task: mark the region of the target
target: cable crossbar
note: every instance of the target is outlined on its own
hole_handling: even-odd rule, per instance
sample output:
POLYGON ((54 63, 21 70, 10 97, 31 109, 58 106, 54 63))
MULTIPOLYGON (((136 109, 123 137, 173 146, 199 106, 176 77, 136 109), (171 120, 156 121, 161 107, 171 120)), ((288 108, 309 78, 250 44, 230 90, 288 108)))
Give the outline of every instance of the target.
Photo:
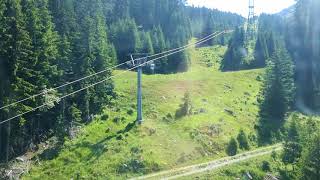
MULTIPOLYGON (((61 97, 58 99, 60 100, 64 99, 73 95, 80 92, 90 88, 107 81, 124 74, 148 63, 154 61, 156 61, 165 57, 181 52, 195 45, 199 45, 222 34, 230 33, 233 31, 222 31, 218 33, 217 33, 213 36, 204 40, 198 41, 194 43, 191 43, 187 45, 183 48, 170 53, 164 55, 147 61, 132 68, 126 70, 118 74, 114 75, 102 80, 85 87, 68 94, 61 97)), ((0 121, 0 125, 1 125, 26 114, 30 113, 47 106, 53 102, 48 102, 46 103, 45 103, 40 106, 34 108, 30 110, 12 117, 1 122, 0 121)))

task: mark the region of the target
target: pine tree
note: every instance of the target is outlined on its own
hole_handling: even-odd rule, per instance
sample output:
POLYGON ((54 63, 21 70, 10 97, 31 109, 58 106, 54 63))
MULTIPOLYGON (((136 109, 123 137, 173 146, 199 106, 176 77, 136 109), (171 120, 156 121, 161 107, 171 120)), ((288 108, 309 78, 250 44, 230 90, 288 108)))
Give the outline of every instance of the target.
POLYGON ((140 40, 142 44, 141 49, 140 48, 139 52, 144 53, 150 54, 154 54, 154 50, 153 45, 151 39, 150 33, 148 32, 141 32, 140 35, 140 40))
POLYGON ((255 49, 254 52, 254 60, 253 67, 259 67, 259 68, 267 66, 266 65, 266 61, 269 57, 268 46, 267 48, 266 34, 264 33, 259 33, 258 36, 256 43, 255 49))
MULTIPOLYGON (((59 36, 54 30, 54 26, 52 22, 52 18, 49 12, 48 7, 48 2, 45 0, 30 1, 28 0, 21 0, 22 8, 22 12, 25 14, 26 20, 27 31, 29 32, 32 42, 32 51, 34 55, 35 62, 33 69, 36 75, 32 80, 39 87, 36 89, 39 93, 47 88, 54 87, 60 78, 62 73, 58 68, 58 64, 57 60, 59 55, 58 48, 59 36)), ((48 112, 48 108, 40 109, 40 111, 43 111, 43 117, 39 116, 35 119, 29 124, 31 131, 32 129, 31 136, 38 137, 43 128, 48 126, 48 122, 44 120, 51 121, 56 121, 56 118, 52 117, 51 119, 45 117, 51 117, 44 112, 48 112)), ((37 102, 37 105, 42 105, 45 100, 40 98, 37 102)), ((40 141, 36 137, 35 140, 40 141)))
POLYGON ((220 69, 224 71, 233 71, 240 70, 241 66, 243 63, 243 58, 244 58, 246 53, 246 49, 244 47, 244 40, 245 40, 244 36, 244 32, 243 28, 237 28, 233 35, 232 39, 229 42, 228 49, 224 56, 223 60, 222 60, 220 69))
POLYGON ((270 140, 273 138, 279 138, 277 137, 272 137, 274 133, 279 135, 278 132, 279 128, 282 126, 286 112, 289 111, 293 104, 294 100, 295 93, 294 76, 294 66, 292 61, 288 53, 283 46, 279 46, 279 48, 271 57, 268 63, 266 72, 264 85, 261 94, 262 99, 260 102, 260 137, 266 140, 270 140))
POLYGON ((118 63, 122 63, 127 61, 128 59, 128 54, 137 52, 142 45, 141 43, 137 26, 134 20, 132 19, 123 19, 116 22, 110 26, 110 32, 109 34, 111 41, 114 45, 117 51, 118 63), (122 43, 125 42, 127 43, 122 43))
POLYGON ((301 156, 302 150, 302 146, 298 143, 300 143, 300 136, 299 136, 297 124, 295 119, 293 119, 288 130, 288 135, 284 144, 284 150, 282 156, 282 160, 285 165, 297 163, 299 159, 301 156))
MULTIPOLYGON (((33 74, 32 66, 36 63, 32 51, 31 40, 26 28, 24 17, 21 11, 20 1, 16 0, 14 1, 7 1, 2 5, 3 10, 0 19, 0 31, 2 32, 0 35, 0 53, 1 67, 3 67, 0 79, 1 79, 1 100, 3 104, 9 104, 18 100, 22 97, 27 97, 35 93, 35 86, 32 84, 33 74)), ((13 144, 17 142, 19 137, 18 134, 22 133, 21 128, 25 121, 23 116, 19 121, 6 123, 2 128, 1 133, 1 146, 0 150, 1 154, 1 160, 8 161, 12 154, 11 147, 12 149, 13 144)), ((11 109, 1 110, 1 121, 9 118, 26 110, 29 110, 31 105, 34 105, 34 100, 11 107, 11 109)))
MULTIPOLYGON (((78 63, 79 63, 77 58, 79 50, 77 48, 79 40, 79 34, 80 34, 78 26, 76 19, 74 8, 75 5, 73 0, 49 0, 49 8, 51 13, 53 17, 53 21, 55 25, 55 29, 60 36, 58 44, 58 54, 57 61, 58 67, 63 73, 62 77, 56 82, 61 82, 58 84, 62 84, 65 82, 70 82, 77 78, 81 76, 78 70, 78 63)), ((69 100, 63 99, 59 106, 58 117, 55 129, 58 136, 63 143, 64 139, 64 136, 71 133, 70 132, 73 120, 70 118, 72 115, 68 108, 73 105, 75 102, 74 96, 67 99, 69 100)), ((61 89, 60 90, 63 95, 73 92, 73 90, 79 88, 79 86, 72 85, 74 86, 68 86, 61 89)))
MULTIPOLYGON (((152 42, 154 50, 155 54, 163 52, 166 50, 166 44, 164 36, 162 30, 160 26, 154 27, 153 26, 152 34, 151 39, 152 37, 152 42)), ((156 61, 156 68, 158 69, 157 72, 160 73, 167 73, 168 63, 168 59, 169 58, 165 57, 158 61, 156 61)))
MULTIPOLYGON (((100 0, 91 1, 87 0, 83 0, 75 2, 77 22, 81 28, 77 44, 75 57, 78 61, 74 68, 76 74, 82 77, 90 75, 90 74, 104 70, 111 66, 115 61, 116 57, 112 57, 114 51, 113 47, 109 44, 107 35, 105 18, 103 11, 102 4, 100 0)), ((85 122, 90 121, 93 114, 101 111, 103 105, 109 102, 109 98, 112 94, 113 90, 113 85, 112 81, 108 80, 94 87, 88 89, 77 95, 77 104, 82 113, 82 118, 85 122)), ((84 81, 80 83, 80 88, 86 87, 94 82, 98 82, 109 77, 111 75, 111 71, 107 71, 98 77, 97 77, 84 81)))

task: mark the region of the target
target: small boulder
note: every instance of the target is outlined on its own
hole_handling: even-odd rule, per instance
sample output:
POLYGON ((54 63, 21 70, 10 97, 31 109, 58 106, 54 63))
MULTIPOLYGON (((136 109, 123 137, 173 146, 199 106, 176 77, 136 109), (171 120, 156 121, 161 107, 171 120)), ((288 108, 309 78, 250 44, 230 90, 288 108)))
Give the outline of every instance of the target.
POLYGON ((19 162, 25 162, 26 161, 25 157, 18 157, 15 159, 19 162))
POLYGON ((228 109, 224 109, 225 112, 232 116, 236 115, 235 114, 233 110, 228 109))

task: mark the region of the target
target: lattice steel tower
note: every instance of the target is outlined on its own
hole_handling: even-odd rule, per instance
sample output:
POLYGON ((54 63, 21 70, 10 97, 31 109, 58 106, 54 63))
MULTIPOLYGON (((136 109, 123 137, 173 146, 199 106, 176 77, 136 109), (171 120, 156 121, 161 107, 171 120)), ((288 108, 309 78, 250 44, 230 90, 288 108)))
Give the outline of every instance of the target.
POLYGON ((255 15, 254 6, 255 8, 254 0, 249 0, 249 11, 248 18, 247 29, 247 33, 248 37, 252 37, 254 33, 255 29, 255 15))

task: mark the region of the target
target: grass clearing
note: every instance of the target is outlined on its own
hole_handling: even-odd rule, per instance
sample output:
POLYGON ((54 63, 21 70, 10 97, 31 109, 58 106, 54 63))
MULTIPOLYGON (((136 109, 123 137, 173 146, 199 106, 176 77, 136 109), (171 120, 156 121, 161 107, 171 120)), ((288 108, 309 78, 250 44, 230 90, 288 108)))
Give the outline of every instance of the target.
MULTIPOLYGON (((95 121, 84 128, 75 140, 66 142, 59 153, 53 158, 40 160, 41 165, 35 165, 29 173, 22 179, 123 179, 144 174, 202 162, 226 156, 225 147, 230 138, 236 136, 240 129, 244 129, 247 134, 254 137, 254 126, 257 121, 258 110, 257 97, 261 84, 257 79, 264 71, 263 69, 255 70, 223 73, 219 71, 219 65, 226 48, 221 46, 205 47, 190 50, 191 64, 190 70, 185 73, 166 75, 143 75, 143 106, 144 122, 142 126, 134 126, 133 123, 136 117, 135 109, 136 99, 136 72, 130 72, 115 79, 116 92, 119 96, 112 107, 106 107, 104 113, 97 117, 95 121), (194 114, 177 120, 172 118, 168 121, 163 119, 169 114, 173 117, 180 104, 186 91, 190 91, 194 114)), ((114 72, 119 74, 121 71, 114 72)))

